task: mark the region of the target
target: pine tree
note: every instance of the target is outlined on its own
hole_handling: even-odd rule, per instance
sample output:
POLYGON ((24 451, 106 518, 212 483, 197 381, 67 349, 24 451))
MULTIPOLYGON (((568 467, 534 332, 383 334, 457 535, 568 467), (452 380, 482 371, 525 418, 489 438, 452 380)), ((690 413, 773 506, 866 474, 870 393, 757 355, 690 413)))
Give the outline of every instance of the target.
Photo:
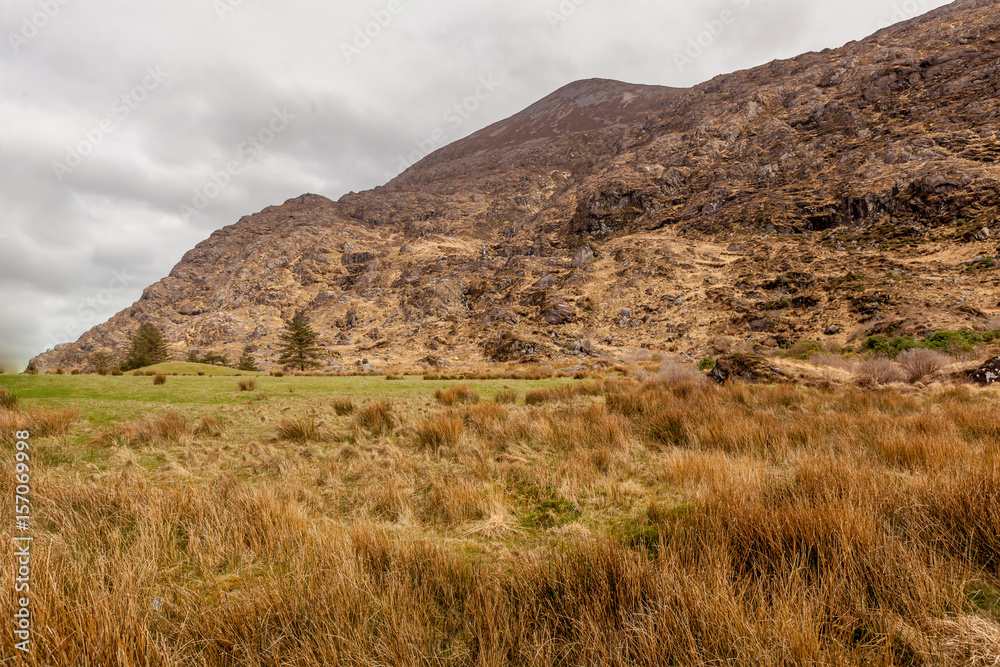
POLYGON ((278 360, 280 364, 304 371, 308 368, 319 367, 323 365, 316 360, 322 357, 322 350, 318 343, 319 336, 311 327, 307 319, 300 310, 285 326, 285 330, 278 336, 281 343, 279 350, 280 356, 278 360))
POLYGON ((155 326, 149 323, 143 323, 132 338, 131 347, 122 365, 122 370, 127 371, 157 364, 167 360, 169 356, 166 346, 166 342, 161 333, 155 326))
POLYGON ((259 370, 255 359, 252 355, 250 348, 244 348, 242 355, 239 360, 237 367, 238 370, 248 372, 258 372, 259 370))

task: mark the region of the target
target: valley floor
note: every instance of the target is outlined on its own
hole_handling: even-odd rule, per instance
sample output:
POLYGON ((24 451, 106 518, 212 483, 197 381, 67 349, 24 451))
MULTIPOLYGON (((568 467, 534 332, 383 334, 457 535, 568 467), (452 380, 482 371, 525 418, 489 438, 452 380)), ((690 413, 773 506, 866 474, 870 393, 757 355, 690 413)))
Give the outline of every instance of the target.
MULTIPOLYGON (((10 630, 0 635, 0 663, 79 666, 354 665, 952 665, 995 665, 1000 654, 1000 391, 963 386, 863 389, 857 387, 719 386, 688 377, 644 383, 620 378, 464 381, 371 377, 169 377, 158 387, 148 377, 0 376, 0 395, 0 461, 3 492, 0 535, 7 545, 19 533, 14 524, 17 431, 30 430, 31 654, 22 655, 10 630)), ((15 616, 16 557, 6 548, 0 558, 0 615, 15 616)))

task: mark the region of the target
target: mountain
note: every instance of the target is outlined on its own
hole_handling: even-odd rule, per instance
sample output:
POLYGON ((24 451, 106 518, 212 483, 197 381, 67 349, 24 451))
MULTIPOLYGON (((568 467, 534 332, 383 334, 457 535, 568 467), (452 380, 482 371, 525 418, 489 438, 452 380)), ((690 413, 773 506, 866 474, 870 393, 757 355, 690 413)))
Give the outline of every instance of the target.
POLYGON ((236 357, 246 344, 265 365, 276 357, 277 329, 299 308, 307 312, 331 353, 328 370, 349 369, 367 359, 378 365, 455 364, 586 355, 590 346, 615 353, 649 347, 697 357, 735 343, 772 347, 809 339, 846 343, 853 334, 984 325, 1000 309, 1000 274, 994 266, 1000 223, 1000 3, 984 0, 962 0, 857 42, 722 76, 687 90, 596 80, 574 82, 516 115, 426 157, 385 186, 331 200, 309 194, 257 213, 217 232, 184 256, 167 278, 148 288, 136 304, 80 337, 32 360, 30 369, 82 368, 93 351, 122 351, 139 323, 150 320, 164 331, 176 356, 213 351, 236 357))

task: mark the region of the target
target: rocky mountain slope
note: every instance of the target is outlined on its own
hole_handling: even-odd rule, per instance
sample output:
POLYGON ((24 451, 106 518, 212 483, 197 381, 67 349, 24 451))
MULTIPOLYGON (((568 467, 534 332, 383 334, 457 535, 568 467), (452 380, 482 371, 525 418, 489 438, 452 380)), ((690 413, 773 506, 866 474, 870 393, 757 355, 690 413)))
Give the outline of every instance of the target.
POLYGON ((94 350, 121 352, 139 323, 150 320, 164 331, 177 357, 214 350, 236 357, 246 344, 266 366, 276 357, 277 329, 298 309, 306 310, 330 351, 327 370, 352 368, 366 358, 381 366, 561 358, 589 353, 587 344, 612 353, 651 347, 696 357, 728 344, 783 345, 806 339, 846 340, 855 333, 985 325, 1000 309, 1000 269, 995 269, 1000 230, 1000 2, 961 0, 919 18, 881 31, 866 40, 729 75, 683 90, 598 80, 575 82, 513 117, 432 154, 383 187, 333 200, 308 194, 219 230, 187 254, 166 279, 148 288, 138 302, 80 338, 32 360, 35 370, 84 368, 94 350))

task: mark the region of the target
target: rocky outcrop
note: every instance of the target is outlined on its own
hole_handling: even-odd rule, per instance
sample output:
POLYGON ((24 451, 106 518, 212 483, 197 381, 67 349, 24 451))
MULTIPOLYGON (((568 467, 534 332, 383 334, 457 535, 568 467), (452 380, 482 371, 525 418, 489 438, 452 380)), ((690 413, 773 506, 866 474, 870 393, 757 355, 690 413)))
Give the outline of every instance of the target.
POLYGON ((188 253, 165 279, 147 289, 137 303, 80 337, 32 360, 38 370, 83 369, 94 351, 122 352, 139 323, 149 321, 161 328, 179 359, 193 348, 238 357, 245 344, 254 344, 265 368, 273 361, 281 323, 299 309, 307 310, 331 353, 328 370, 371 355, 372 345, 415 363, 433 349, 466 360, 536 358, 540 351, 495 342, 502 328, 518 341, 543 340, 557 351, 577 340, 594 340, 598 351, 652 348, 704 356, 715 339, 726 336, 766 347, 819 338, 837 321, 837 336, 925 313, 913 326, 973 327, 994 315, 1000 301, 988 244, 1000 231, 1000 4, 986 0, 962 0, 858 42, 730 74, 684 90, 600 80, 577 81, 507 119, 427 156, 385 186, 333 200, 307 194, 221 229, 188 253), (958 297, 954 281, 966 281, 958 297))
POLYGON ((999 356, 987 362, 981 367, 975 371, 970 375, 970 379, 974 382, 982 386, 988 386, 1000 382, 1000 356, 999 356))

